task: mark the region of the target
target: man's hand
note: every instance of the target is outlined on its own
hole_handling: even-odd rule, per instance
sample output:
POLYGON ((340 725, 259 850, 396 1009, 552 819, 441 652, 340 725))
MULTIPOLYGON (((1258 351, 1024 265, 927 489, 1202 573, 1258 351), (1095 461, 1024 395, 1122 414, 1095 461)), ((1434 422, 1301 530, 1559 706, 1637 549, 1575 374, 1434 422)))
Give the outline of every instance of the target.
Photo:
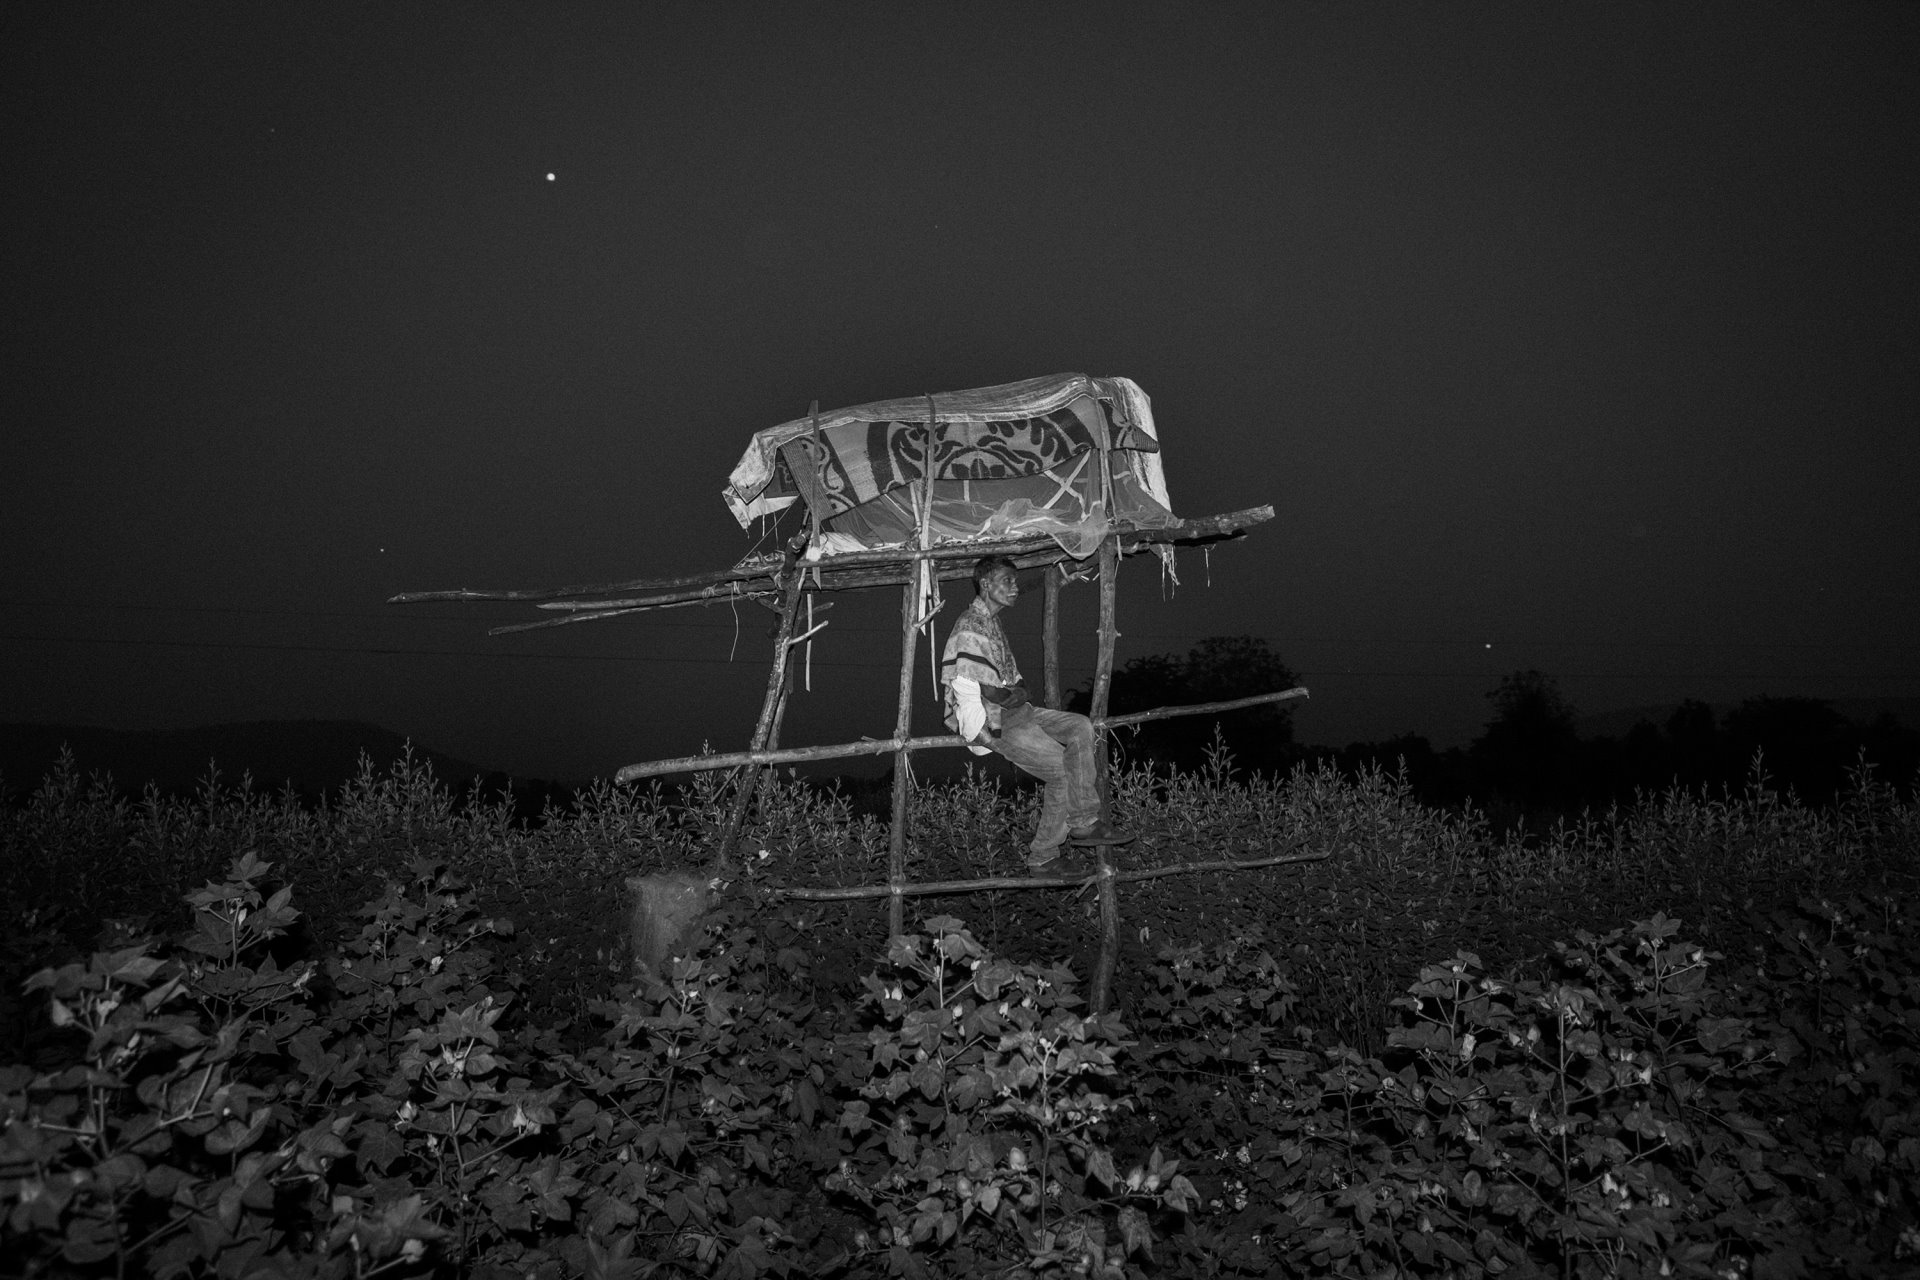
POLYGON ((1030 700, 1027 692, 1023 685, 1008 686, 1004 687, 981 684, 981 694, 986 700, 1004 709, 1012 709, 1027 704, 1030 700))

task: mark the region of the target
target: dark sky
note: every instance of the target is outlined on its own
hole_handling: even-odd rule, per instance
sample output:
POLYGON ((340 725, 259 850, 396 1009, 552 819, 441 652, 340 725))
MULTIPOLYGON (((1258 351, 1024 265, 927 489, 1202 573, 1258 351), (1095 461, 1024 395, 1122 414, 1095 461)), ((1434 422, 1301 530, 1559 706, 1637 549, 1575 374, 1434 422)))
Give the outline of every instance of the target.
MULTIPOLYGON (((750 434, 807 410, 1070 370, 1131 376, 1154 398, 1176 510, 1190 517, 1272 502, 1279 516, 1239 545, 1185 554, 1169 601, 1149 559, 1122 575, 1121 657, 1183 651, 1208 634, 1262 635, 1315 691, 1298 734, 1332 744, 1417 730, 1446 745, 1474 735, 1501 673, 1542 668, 1586 711, 1767 693, 1837 698, 1920 695, 1920 321, 1915 150, 1920 11, 1912 4, 1211 6, 53 5, 3 20, 5 437, 0 450, 0 718, 146 728, 265 718, 361 718, 518 773, 585 777, 641 758, 744 745, 765 680, 767 613, 703 609, 492 639, 487 625, 535 616, 511 605, 396 609, 380 602, 405 588, 550 585, 716 570, 753 549, 718 497, 750 434)), ((839 604, 786 737, 800 743, 891 731, 898 600, 891 591, 839 604)), ((1069 680, 1090 674, 1092 591, 1069 592, 1069 680)), ((1011 629, 1038 670, 1036 598, 1011 629)))

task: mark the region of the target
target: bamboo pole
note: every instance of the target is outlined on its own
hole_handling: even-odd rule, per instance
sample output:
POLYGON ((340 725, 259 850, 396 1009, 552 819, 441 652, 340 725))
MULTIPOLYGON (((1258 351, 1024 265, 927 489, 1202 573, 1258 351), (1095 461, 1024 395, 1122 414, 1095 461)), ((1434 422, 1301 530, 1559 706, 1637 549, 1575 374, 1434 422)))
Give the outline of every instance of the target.
MULTIPOLYGON (((905 850, 910 814, 910 772, 911 748, 905 744, 910 737, 915 656, 917 649, 921 578, 917 563, 903 588, 902 611, 901 662, 894 738, 903 744, 895 754, 889 851, 889 881, 896 888, 905 884, 905 850)), ((929 417, 923 438, 922 487, 919 535, 922 552, 926 549, 933 483, 935 422, 932 398, 928 396, 929 417)), ((904 903, 901 894, 895 892, 888 902, 889 938, 900 936, 904 931, 904 903)))
MULTIPOLYGON (((1119 558, 1114 537, 1103 540, 1099 553, 1099 601, 1098 646, 1095 672, 1089 707, 1089 718, 1102 726, 1107 713, 1114 659, 1114 647, 1118 635, 1116 624, 1116 581, 1119 558)), ((1101 769, 1099 773, 1103 805, 1106 800, 1105 770, 1101 769)))
POLYGON ((1096 726, 1109 729, 1162 719, 1203 714, 1221 713, 1253 706, 1310 697, 1306 687, 1296 687, 1288 690, 1216 702, 1170 706, 1116 716, 1106 716, 1096 720, 1096 726))
POLYGON ((404 592, 388 598, 388 603, 499 601, 544 601, 616 591, 665 591, 759 578, 771 578, 779 572, 779 564, 770 560, 755 566, 738 566, 692 575, 632 579, 618 582, 529 589, 482 589, 466 588, 404 592))
MULTIPOLYGON (((786 666, 777 703, 764 749, 769 752, 777 751, 785 713, 790 702, 797 676, 797 665, 790 660, 786 666)), ((789 652, 800 642, 789 639, 786 646, 789 652)))
MULTIPOLYGON (((892 886, 903 886, 905 878, 905 846, 910 813, 909 748, 903 745, 895 754, 892 788, 891 823, 889 847, 889 881, 892 886)), ((895 740, 907 740, 910 729, 913 664, 917 646, 918 629, 913 625, 918 597, 918 583, 909 582, 903 590, 901 664, 895 740)), ((897 937, 904 932, 903 898, 896 892, 890 899, 888 910, 889 937, 897 937)))
POLYGON ((901 751, 963 746, 966 741, 953 733, 906 739, 897 738, 873 739, 833 745, 693 756, 628 765, 615 772, 615 782, 623 784, 645 778, 685 772, 703 772, 748 764, 783 765, 895 753, 901 751))
MULTIPOLYGON (((663 607, 671 603, 728 600, 738 593, 725 589, 730 584, 766 580, 759 592, 772 592, 779 565, 764 561, 695 575, 533 589, 460 589, 401 592, 387 599, 394 604, 441 602, 548 602, 561 611, 588 612, 614 608, 663 607), (636 591, 657 593, 636 599, 572 600, 566 598, 636 591)), ((897 584, 901 578, 843 572, 868 568, 894 568, 920 560, 974 560, 987 553, 1038 556, 1023 567, 1070 559, 1050 537, 1038 537, 997 542, 978 542, 921 549, 903 548, 851 553, 817 561, 823 575, 823 590, 897 584)), ((1135 529, 1119 524, 1122 554, 1132 555, 1155 543, 1215 541, 1240 536, 1247 528, 1274 518, 1270 504, 1159 527, 1135 529)), ((941 574, 943 578, 965 576, 970 570, 963 568, 941 574)))
POLYGON ((1043 681, 1044 705, 1050 709, 1059 710, 1061 706, 1059 646, 1060 575, 1052 565, 1044 567, 1043 624, 1043 681))
POLYGON ((679 593, 657 597, 651 602, 641 602, 622 607, 590 612, 578 612, 527 623, 505 624, 490 628, 486 634, 496 636, 601 620, 658 609, 697 606, 704 607, 719 603, 750 601, 777 611, 778 605, 767 603, 764 597, 778 594, 773 590, 762 588, 751 591, 715 594, 708 590, 695 593, 679 593))
MULTIPOLYGON (((901 885, 882 885, 822 888, 777 888, 768 891, 774 896, 803 901, 850 901, 885 897, 934 896, 974 892, 1086 886, 1100 874, 1096 872, 1076 877, 1019 875, 901 885)), ((1112 872, 1113 880, 1124 884, 1182 874, 1255 870, 1272 866, 1320 861, 1331 857, 1326 851, 1272 856, 1258 859, 1204 861, 1112 872)))
MULTIPOLYGON (((1094 730, 1093 755, 1101 818, 1108 817, 1110 797, 1108 732, 1104 724, 1108 709, 1115 643, 1118 637, 1116 621, 1117 574, 1121 556, 1118 534, 1110 534, 1102 539, 1099 556, 1100 572, 1099 650, 1089 712, 1099 726, 1094 730)), ((1096 1016, 1108 1010, 1119 947, 1120 914, 1112 850, 1104 846, 1098 848, 1101 943, 1091 994, 1091 1005, 1096 1016)), ((1098 486, 1103 513, 1113 512, 1113 479, 1111 445, 1104 427, 1100 434, 1098 486)))
MULTIPOLYGON (((1110 536, 1102 541, 1100 552, 1100 594, 1099 649, 1089 712, 1096 725, 1093 747, 1095 775, 1103 818, 1108 814, 1109 795, 1107 730, 1104 721, 1107 713, 1117 631, 1116 620, 1116 583, 1119 560, 1117 537, 1110 536)), ((1120 922, 1117 892, 1109 849, 1102 847, 1097 851, 1100 869, 1099 900, 1102 940, 1091 992, 1091 1005, 1096 1015, 1107 1011, 1114 972, 1117 966, 1120 922)))
MULTIPOLYGON (((777 587, 759 584, 749 587, 735 586, 725 591, 715 585, 645 597, 608 601, 570 601, 538 606, 542 608, 574 610, 562 616, 524 623, 506 624, 489 629, 488 635, 500 635, 595 621, 661 608, 727 604, 749 599, 762 604, 764 597, 777 594, 777 587)), ((910 567, 895 570, 873 569, 851 574, 831 574, 823 571, 821 586, 807 585, 806 591, 862 589, 869 587, 896 586, 913 578, 910 567)), ((941 582, 969 577, 971 567, 948 568, 936 571, 941 582)), ((1021 563, 1022 569, 1038 562, 1021 563)), ((1016 557, 1017 564, 1026 557, 1016 557)))
MULTIPOLYGON (((762 709, 753 735, 750 754, 769 751, 781 709, 791 648, 790 641, 795 625, 801 588, 806 576, 789 558, 784 604, 776 630, 774 656, 762 709)), ((721 874, 758 788, 761 764, 751 761, 746 764, 719 840, 709 860, 714 875, 721 874)))
MULTIPOLYGON (((699 605, 706 606, 777 594, 777 587, 768 584, 743 587, 738 584, 755 581, 765 575, 757 571, 752 576, 729 579, 731 586, 713 585, 620 600, 560 601, 537 606, 541 608, 566 611, 565 616, 524 623, 505 624, 488 629, 487 634, 496 636, 614 618, 655 609, 699 605)), ((903 555, 892 555, 893 567, 821 572, 821 584, 808 590, 838 591, 897 585, 911 577, 911 570, 901 565, 903 555)), ((990 553, 1008 555, 1020 570, 1053 565, 1070 558, 1048 539, 1043 548, 1023 544, 978 544, 965 550, 969 558, 990 553)), ((1121 555, 1134 555, 1157 543, 1171 541, 1202 543, 1241 535, 1240 529, 1221 535, 1203 534, 1190 538, 1150 537, 1167 531, 1155 530, 1124 536, 1121 555)), ((500 597, 476 593, 416 593, 390 598, 389 603, 405 603, 431 599, 495 599, 500 597)), ((965 566, 940 568, 936 573, 942 582, 968 577, 972 568, 965 566)))
POLYGON ((1328 852, 1277 855, 1255 859, 1237 860, 1231 859, 1180 863, 1117 873, 1116 879, 1122 882, 1133 883, 1175 875, 1194 873, 1242 871, 1280 865, 1304 863, 1325 860, 1331 856, 1328 852))
POLYGON ((1115 867, 1109 851, 1102 847, 1100 851, 1098 870, 1098 896, 1102 941, 1095 971, 1091 1003, 1096 1016, 1107 1012, 1111 1004, 1112 986, 1118 959, 1120 919, 1115 867))
MULTIPOLYGON (((784 765, 863 756, 963 746, 966 740, 952 733, 908 738, 868 739, 852 743, 683 757, 628 765, 616 772, 615 781, 623 784, 643 778, 683 772, 701 772, 753 764, 784 765)), ((1262 704, 1308 697, 1308 689, 1296 689, 1213 703, 1166 707, 1096 720, 1096 728, 1112 729, 1153 720, 1229 711, 1262 704)))

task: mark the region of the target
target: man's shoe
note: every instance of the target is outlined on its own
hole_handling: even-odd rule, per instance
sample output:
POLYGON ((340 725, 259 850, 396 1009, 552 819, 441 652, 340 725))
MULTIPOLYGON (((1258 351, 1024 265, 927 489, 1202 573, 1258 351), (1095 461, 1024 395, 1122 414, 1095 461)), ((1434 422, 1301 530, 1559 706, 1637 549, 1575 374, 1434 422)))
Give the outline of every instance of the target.
POLYGON ((1067 843, 1078 846, 1115 846, 1129 844, 1135 840, 1134 834, 1113 828, 1107 821, 1102 820, 1085 829, 1068 831, 1067 843))
POLYGON ((1063 850, 1056 850, 1052 857, 1044 861, 1028 861, 1027 866, 1028 874, 1037 877, 1080 879, 1092 876, 1097 869, 1083 859, 1063 850))

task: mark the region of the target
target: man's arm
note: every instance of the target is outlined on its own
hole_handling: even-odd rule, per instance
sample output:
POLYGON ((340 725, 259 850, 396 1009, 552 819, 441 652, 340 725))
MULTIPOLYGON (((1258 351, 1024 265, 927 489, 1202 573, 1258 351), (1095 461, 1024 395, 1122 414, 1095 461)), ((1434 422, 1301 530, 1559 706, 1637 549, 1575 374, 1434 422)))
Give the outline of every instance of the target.
POLYGON ((989 746, 993 739, 986 729, 986 711, 982 699, 987 690, 994 687, 966 677, 955 677, 951 682, 959 736, 970 742, 989 746))
POLYGON ((1024 685, 998 686, 981 683, 979 687, 979 693, 982 698, 1004 709, 1011 709, 1027 704, 1030 700, 1024 685))

